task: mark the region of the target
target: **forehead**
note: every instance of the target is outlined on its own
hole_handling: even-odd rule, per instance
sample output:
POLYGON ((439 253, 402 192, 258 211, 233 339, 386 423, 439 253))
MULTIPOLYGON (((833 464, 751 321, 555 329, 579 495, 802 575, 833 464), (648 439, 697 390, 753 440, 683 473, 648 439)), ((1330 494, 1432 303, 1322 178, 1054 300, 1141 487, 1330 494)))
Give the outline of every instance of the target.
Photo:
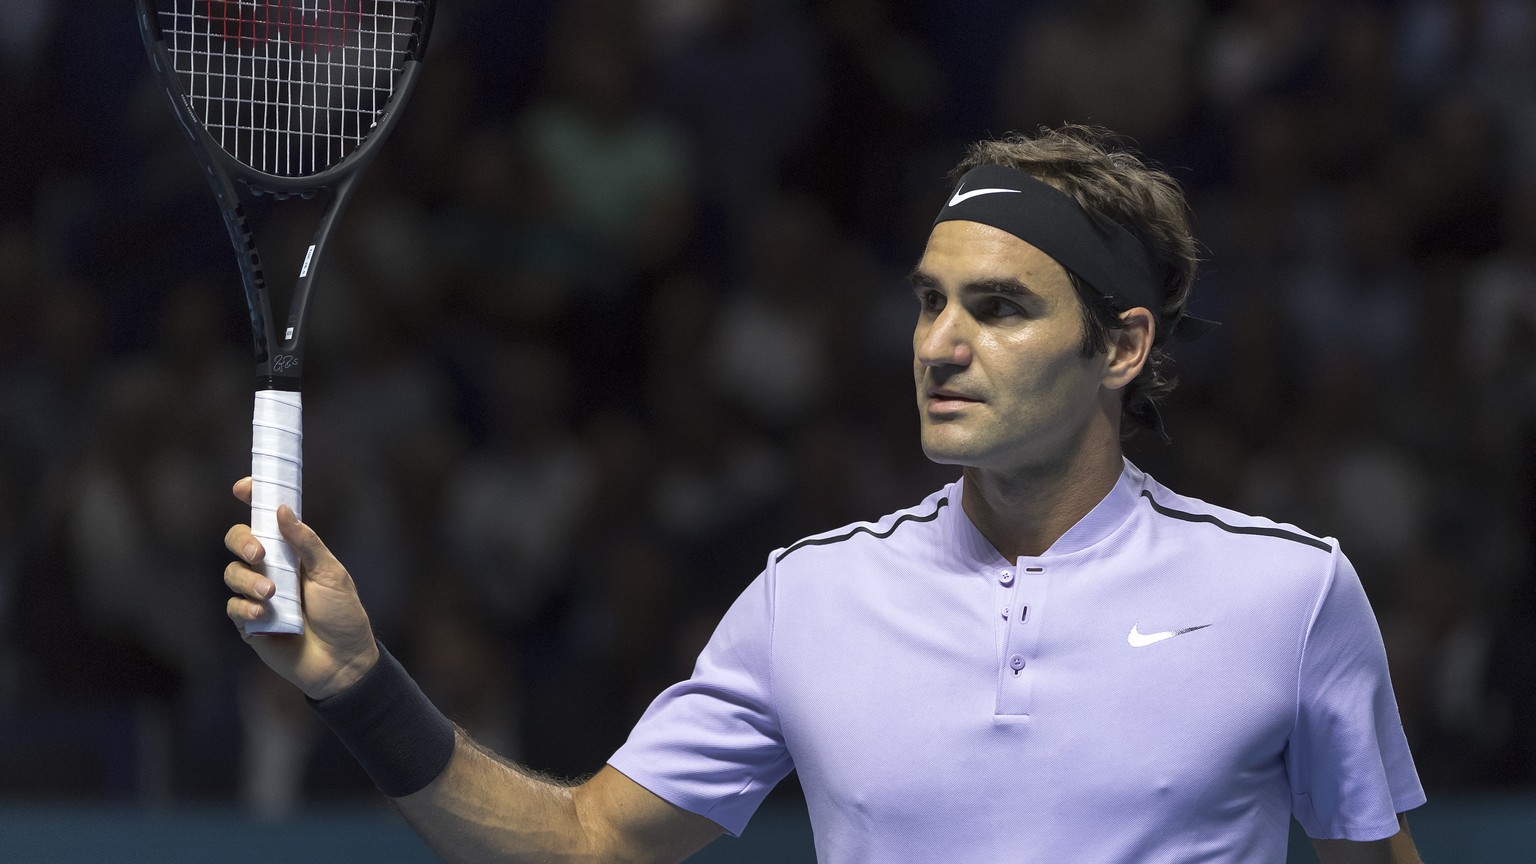
POLYGON ((1018 237, 986 224, 960 220, 950 220, 935 224, 917 270, 936 280, 941 287, 958 288, 970 283, 1009 279, 1018 280, 1039 294, 1048 295, 1058 292, 1067 297, 1073 291, 1066 270, 1048 255, 1018 237))

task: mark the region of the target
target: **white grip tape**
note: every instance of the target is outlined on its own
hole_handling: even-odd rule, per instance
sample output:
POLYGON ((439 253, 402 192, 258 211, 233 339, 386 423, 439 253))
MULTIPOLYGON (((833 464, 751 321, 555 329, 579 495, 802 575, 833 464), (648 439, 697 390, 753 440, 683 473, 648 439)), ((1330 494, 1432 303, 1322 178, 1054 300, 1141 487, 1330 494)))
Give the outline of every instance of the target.
POLYGON ((302 519, 302 401, 298 392, 262 390, 255 393, 252 446, 252 531, 264 547, 265 555, 261 569, 277 588, 270 601, 271 613, 246 624, 246 633, 302 633, 304 628, 297 557, 293 549, 280 537, 276 513, 280 504, 288 504, 302 519))

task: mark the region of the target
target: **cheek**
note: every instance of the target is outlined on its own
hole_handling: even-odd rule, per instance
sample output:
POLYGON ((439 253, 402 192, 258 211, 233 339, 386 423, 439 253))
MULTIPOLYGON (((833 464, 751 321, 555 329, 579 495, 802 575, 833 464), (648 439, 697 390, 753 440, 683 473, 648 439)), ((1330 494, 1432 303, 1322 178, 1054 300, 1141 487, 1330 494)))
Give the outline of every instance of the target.
POLYGON ((1005 369, 998 370, 1010 390, 1019 394, 1033 394, 1037 397, 1052 394, 1065 398, 1087 387, 1094 375, 1094 359, 1081 356, 1079 343, 1074 334, 1035 331, 998 345, 993 356, 1012 358, 1005 369))

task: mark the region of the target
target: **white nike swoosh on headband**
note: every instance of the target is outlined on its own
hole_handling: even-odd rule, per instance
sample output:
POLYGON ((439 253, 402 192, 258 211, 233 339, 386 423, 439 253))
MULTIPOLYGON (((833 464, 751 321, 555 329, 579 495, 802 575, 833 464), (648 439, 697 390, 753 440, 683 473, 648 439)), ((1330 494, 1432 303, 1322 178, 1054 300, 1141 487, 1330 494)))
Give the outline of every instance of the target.
POLYGON ((1016 193, 1022 190, 999 188, 984 188, 982 189, 977 189, 962 193, 957 190, 948 202, 948 206, 954 206, 971 197, 989 194, 1002 193, 1016 193))

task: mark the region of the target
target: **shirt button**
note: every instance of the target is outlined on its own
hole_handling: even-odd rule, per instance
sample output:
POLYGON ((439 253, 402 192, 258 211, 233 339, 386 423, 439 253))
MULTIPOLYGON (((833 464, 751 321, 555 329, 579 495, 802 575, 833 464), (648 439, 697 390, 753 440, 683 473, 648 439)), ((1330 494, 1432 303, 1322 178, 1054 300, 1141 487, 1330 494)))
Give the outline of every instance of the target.
POLYGON ((1021 655, 1015 654, 1009 660, 1009 666, 1016 672, 1025 667, 1025 660, 1021 655))
POLYGON ((1005 570, 1000 572, 998 576, 1000 583, 1006 586, 1012 584, 1014 577, 1012 571, 1005 570))
POLYGON ((1006 621, 1009 617, 1010 611, 1010 607, 1005 605, 1002 609, 1002 618, 1006 621))

